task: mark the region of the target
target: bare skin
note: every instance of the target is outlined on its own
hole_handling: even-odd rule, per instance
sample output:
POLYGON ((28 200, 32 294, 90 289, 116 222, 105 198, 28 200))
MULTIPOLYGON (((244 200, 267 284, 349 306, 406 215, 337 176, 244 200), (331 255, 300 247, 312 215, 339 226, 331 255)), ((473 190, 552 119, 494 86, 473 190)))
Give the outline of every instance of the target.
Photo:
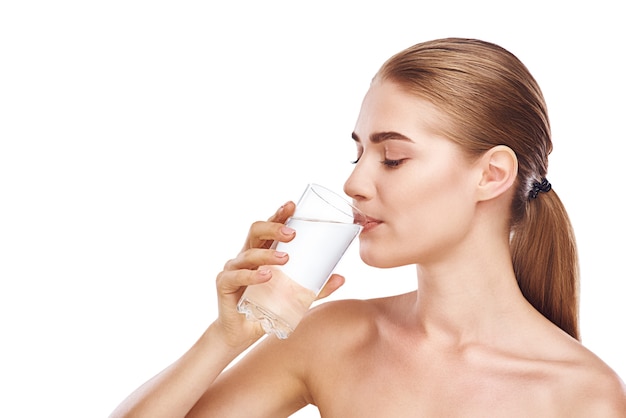
MULTIPOLYGON (((596 356, 541 315, 523 298, 514 276, 509 249, 508 209, 517 167, 515 155, 506 147, 497 146, 475 161, 467 161, 453 143, 435 134, 431 126, 443 120, 433 107, 387 82, 374 82, 364 101, 354 134, 359 161, 344 188, 357 206, 371 218, 360 237, 360 256, 366 263, 380 268, 416 264, 418 291, 387 298, 362 301, 346 300, 322 304, 310 311, 287 341, 268 336, 239 361, 226 370, 229 364, 263 335, 261 328, 236 312, 236 304, 245 287, 271 279, 258 266, 286 263, 288 257, 267 248, 272 240, 289 241, 295 232, 284 229, 283 223, 294 211, 294 203, 288 203, 266 222, 254 223, 241 253, 227 264, 216 280, 220 315, 193 347, 175 363, 136 391, 114 412, 113 416, 175 417, 286 417, 307 404, 315 404, 323 417, 626 417, 626 389, 617 375, 596 356)), ((319 297, 327 296, 343 284, 343 276, 333 276, 319 297)))
POLYGON ((286 416, 308 403, 317 405, 322 417, 378 417, 382 416, 467 417, 495 416, 502 417, 624 417, 625 405, 623 387, 613 372, 593 354, 527 308, 532 327, 538 331, 526 332, 511 316, 509 330, 488 343, 480 341, 455 341, 451 335, 429 335, 406 318, 415 304, 416 292, 391 298, 366 301, 337 301, 315 308, 288 341, 268 339, 242 361, 221 376, 190 416, 286 416))

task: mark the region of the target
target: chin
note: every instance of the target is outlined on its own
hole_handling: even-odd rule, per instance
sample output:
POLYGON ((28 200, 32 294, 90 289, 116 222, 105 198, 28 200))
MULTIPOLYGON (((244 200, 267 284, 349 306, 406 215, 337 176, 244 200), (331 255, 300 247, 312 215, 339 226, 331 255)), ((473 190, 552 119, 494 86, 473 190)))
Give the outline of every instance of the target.
POLYGON ((363 262, 369 266, 382 269, 389 268, 399 267, 408 264, 406 263, 401 263, 396 259, 388 254, 379 252, 369 251, 362 246, 360 249, 360 257, 363 262))

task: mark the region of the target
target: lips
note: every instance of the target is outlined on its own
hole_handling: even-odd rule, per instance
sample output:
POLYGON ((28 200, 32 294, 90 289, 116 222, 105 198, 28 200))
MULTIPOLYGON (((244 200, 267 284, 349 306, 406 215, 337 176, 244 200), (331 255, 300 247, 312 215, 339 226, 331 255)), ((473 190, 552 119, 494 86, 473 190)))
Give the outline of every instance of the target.
POLYGON ((361 225, 363 227, 363 231, 367 231, 382 223, 382 221, 359 213, 355 213, 354 216, 354 223, 361 225))

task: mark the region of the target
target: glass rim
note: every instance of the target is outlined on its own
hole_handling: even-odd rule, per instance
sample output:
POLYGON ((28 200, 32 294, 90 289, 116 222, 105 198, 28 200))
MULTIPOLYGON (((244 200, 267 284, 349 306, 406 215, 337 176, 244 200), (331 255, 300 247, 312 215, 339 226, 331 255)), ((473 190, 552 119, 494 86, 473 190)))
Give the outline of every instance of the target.
POLYGON ((354 223, 358 223, 358 219, 365 217, 364 213, 360 210, 354 206, 354 204, 345 197, 338 193, 324 186, 317 183, 309 183, 308 186, 311 190, 314 193, 322 200, 336 209, 347 216, 353 218, 354 223), (320 190, 329 195, 334 197, 351 209, 351 213, 348 213, 342 208, 336 206, 338 205, 330 201, 321 194, 320 190))

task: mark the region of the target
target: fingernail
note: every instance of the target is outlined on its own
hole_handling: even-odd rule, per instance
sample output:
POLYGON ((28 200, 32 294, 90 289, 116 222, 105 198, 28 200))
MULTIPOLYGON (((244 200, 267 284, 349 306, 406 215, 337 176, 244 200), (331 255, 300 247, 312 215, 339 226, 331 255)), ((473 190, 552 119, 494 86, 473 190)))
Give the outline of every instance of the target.
POLYGON ((268 269, 259 269, 258 271, 259 275, 263 276, 264 277, 269 276, 271 273, 272 272, 268 269))
POLYGON ((295 230, 287 226, 283 226, 281 229, 281 232, 285 235, 293 235, 295 232, 295 230))
POLYGON ((283 258, 287 256, 287 252, 277 251, 274 253, 275 257, 279 258, 283 258))
POLYGON ((288 202, 284 203, 284 204, 280 206, 279 211, 280 212, 284 211, 286 206, 289 202, 288 202))

